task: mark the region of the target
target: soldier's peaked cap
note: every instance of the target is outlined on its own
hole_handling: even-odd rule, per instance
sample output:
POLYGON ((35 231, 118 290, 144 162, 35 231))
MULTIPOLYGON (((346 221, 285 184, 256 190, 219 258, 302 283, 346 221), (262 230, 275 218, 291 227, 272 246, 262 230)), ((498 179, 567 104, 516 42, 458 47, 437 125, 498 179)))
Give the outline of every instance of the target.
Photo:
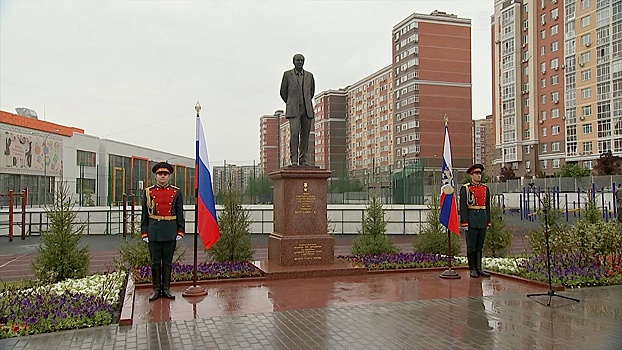
POLYGON ((160 170, 166 170, 170 173, 172 174, 174 170, 173 166, 166 162, 159 162, 153 166, 152 171, 153 173, 157 173, 160 170))
POLYGON ((472 174, 474 172, 478 171, 483 172, 484 168, 485 167, 481 164, 474 164, 474 165, 470 167, 467 171, 468 174, 472 174))

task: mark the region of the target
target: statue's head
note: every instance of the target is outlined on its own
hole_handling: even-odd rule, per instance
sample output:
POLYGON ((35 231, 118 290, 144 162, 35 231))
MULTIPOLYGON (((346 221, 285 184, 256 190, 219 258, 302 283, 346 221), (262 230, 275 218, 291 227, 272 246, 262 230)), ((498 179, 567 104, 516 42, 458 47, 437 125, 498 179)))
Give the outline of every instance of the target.
POLYGON ((305 61, 305 57, 301 54, 295 54, 293 58, 293 63, 296 69, 300 70, 303 66, 305 61))

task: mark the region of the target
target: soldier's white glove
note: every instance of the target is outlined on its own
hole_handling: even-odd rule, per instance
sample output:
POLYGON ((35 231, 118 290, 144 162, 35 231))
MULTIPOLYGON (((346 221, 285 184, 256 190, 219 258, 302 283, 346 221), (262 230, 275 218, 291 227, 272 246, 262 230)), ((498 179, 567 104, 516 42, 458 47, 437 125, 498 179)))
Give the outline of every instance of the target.
POLYGON ((176 237, 176 241, 178 241, 182 239, 182 236, 181 235, 177 235, 176 237))
POLYGON ((149 241, 148 237, 144 237, 142 240, 146 243, 149 243, 149 241))

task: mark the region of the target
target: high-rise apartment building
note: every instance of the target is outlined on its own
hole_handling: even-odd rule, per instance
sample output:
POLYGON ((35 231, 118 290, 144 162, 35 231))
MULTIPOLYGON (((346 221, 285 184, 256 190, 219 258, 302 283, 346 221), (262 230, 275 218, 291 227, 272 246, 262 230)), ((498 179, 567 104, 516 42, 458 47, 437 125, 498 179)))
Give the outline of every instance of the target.
POLYGON ((454 168, 468 168, 472 163, 472 150, 471 55, 471 20, 442 12, 435 11, 429 15, 414 13, 394 26, 392 32, 394 96, 394 163, 396 168, 400 168, 410 160, 421 160, 427 171, 440 171, 442 163, 444 124, 444 114, 449 120, 454 168))
POLYGON ((492 115, 489 115, 482 119, 473 120, 473 155, 474 163, 478 163, 484 165, 485 170, 488 174, 492 168, 492 156, 494 148, 494 135, 492 131, 492 115))
POLYGON ((388 66, 376 72, 347 87, 347 128, 346 139, 347 165, 350 176, 363 178, 365 183, 372 183, 376 176, 380 177, 390 175, 393 163, 393 117, 393 82, 391 66, 388 66), (366 174, 373 174, 368 182, 366 174))
POLYGON ((249 187, 254 179, 260 177, 259 166, 238 166, 234 164, 226 164, 219 166, 213 166, 213 189, 215 194, 223 193, 229 186, 243 194, 249 187))
POLYGON ((512 168, 517 176, 553 175, 566 162, 576 162, 591 169, 593 160, 610 150, 616 155, 622 154, 622 75, 622 2, 606 0, 575 0, 503 1, 497 0, 491 24, 492 33, 493 93, 493 122, 497 146, 493 161, 496 174, 504 166, 512 168))
POLYGON ((347 174, 346 153, 346 92, 344 89, 323 91, 316 95, 314 108, 315 140, 308 148, 314 148, 315 160, 315 164, 323 169, 330 169, 332 172, 331 177, 341 177, 347 174))
POLYGON ((279 160, 278 159, 278 144, 277 133, 278 127, 277 122, 282 112, 281 110, 277 110, 273 115, 264 115, 260 117, 260 170, 261 174, 268 174, 278 169, 279 160))

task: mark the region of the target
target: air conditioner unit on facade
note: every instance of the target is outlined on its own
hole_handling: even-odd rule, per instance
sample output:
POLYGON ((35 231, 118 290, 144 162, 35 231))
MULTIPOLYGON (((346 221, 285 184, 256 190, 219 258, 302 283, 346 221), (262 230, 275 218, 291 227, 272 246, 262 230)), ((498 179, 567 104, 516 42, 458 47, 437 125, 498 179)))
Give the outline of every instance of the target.
POLYGON ((554 20, 558 19, 558 16, 553 16, 552 19, 554 20))
POLYGON ((580 120, 584 121, 582 120, 585 120, 585 116, 581 116, 580 119, 580 120))
POLYGON ((554 104, 558 104, 559 102, 559 100, 554 100, 553 102, 554 104))
POLYGON ((566 120, 566 117, 564 116, 563 115, 562 120, 566 120))
POLYGON ((542 70, 541 73, 544 74, 546 73, 546 70, 542 70))
POLYGON ((558 70, 558 67, 556 66, 552 68, 556 71, 558 70))
POLYGON ((563 65, 562 63, 561 68, 564 69, 565 67, 564 63, 563 65))
POLYGON ((539 123, 542 124, 544 123, 544 120, 539 120, 539 123))
POLYGON ((583 67, 585 64, 582 62, 580 62, 579 65, 581 67, 583 67))
POLYGON ((557 0, 552 0, 552 3, 557 3, 557 0))
POLYGON ((591 43, 592 42, 588 42, 584 45, 587 47, 590 47, 591 43))
POLYGON ((522 48, 525 48, 527 44, 525 43, 523 43, 522 46, 522 48))

